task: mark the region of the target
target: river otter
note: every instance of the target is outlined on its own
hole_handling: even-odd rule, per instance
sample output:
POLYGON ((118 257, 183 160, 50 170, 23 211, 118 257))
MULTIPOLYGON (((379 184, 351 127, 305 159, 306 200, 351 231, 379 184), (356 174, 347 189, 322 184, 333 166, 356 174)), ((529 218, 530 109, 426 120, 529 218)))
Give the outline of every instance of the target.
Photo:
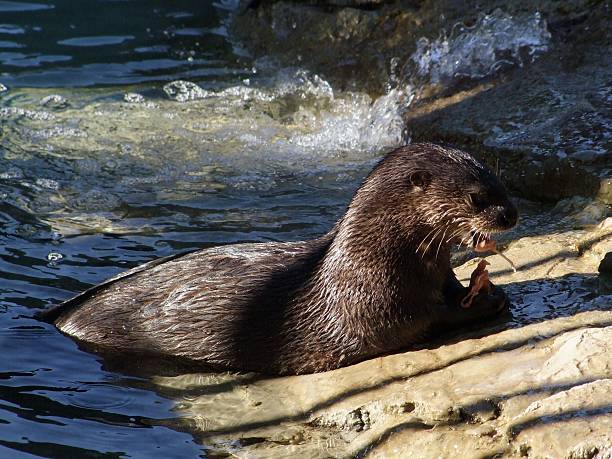
POLYGON ((100 350, 116 353, 127 352, 181 358, 213 368, 261 372, 271 374, 300 374, 333 369, 404 348, 439 330, 454 329, 496 316, 507 307, 506 295, 496 286, 478 294, 468 309, 460 306, 468 291, 457 280, 449 264, 451 245, 462 241, 477 245, 490 240, 488 235, 514 227, 518 215, 497 178, 477 160, 460 150, 425 143, 408 145, 391 152, 372 170, 354 196, 346 212, 330 231, 316 240, 284 243, 248 243, 206 249, 151 262, 122 274, 48 311, 45 317, 65 333, 100 350))

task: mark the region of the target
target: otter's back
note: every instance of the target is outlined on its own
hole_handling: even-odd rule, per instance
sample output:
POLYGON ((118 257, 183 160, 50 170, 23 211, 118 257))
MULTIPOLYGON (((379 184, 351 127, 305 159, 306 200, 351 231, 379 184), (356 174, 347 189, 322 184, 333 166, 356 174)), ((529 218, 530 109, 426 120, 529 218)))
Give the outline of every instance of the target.
POLYGON ((54 321, 60 330, 82 341, 110 351, 153 353, 176 355, 225 367, 233 367, 236 360, 248 360, 249 350, 257 340, 260 353, 262 347, 272 350, 279 345, 275 332, 289 314, 283 308, 289 306, 291 294, 302 287, 325 249, 325 245, 310 241, 290 243, 258 243, 231 245, 202 250, 145 265, 126 272, 60 305, 53 313, 58 318, 54 321))

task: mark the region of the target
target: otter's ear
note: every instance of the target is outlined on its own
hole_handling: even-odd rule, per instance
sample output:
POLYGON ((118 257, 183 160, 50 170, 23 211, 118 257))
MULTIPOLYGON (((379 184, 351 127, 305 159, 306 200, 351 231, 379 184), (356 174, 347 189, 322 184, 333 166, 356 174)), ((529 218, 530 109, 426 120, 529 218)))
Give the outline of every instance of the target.
POLYGON ((411 174, 409 178, 410 183, 413 187, 417 187, 422 189, 426 189, 429 185, 431 181, 432 177, 430 173, 426 171, 416 171, 411 174))

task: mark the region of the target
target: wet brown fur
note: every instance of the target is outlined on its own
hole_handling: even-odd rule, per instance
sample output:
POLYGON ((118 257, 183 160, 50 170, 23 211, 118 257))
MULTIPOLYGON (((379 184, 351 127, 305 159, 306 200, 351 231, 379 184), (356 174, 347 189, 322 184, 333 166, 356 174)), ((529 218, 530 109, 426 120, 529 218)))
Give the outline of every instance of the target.
POLYGON ((202 250, 136 268, 82 294, 48 312, 46 320, 54 320, 60 330, 84 342, 113 353, 137 353, 179 357, 220 368, 279 374, 297 374, 333 369, 396 350, 424 339, 433 330, 455 328, 497 315, 506 302, 499 288, 492 297, 484 296, 468 311, 457 305, 466 292, 450 269, 450 246, 468 235, 505 230, 516 223, 516 212, 501 185, 489 170, 464 152, 431 144, 415 144, 393 151, 374 168, 354 196, 344 216, 329 233, 317 239, 291 243, 241 244, 202 250))

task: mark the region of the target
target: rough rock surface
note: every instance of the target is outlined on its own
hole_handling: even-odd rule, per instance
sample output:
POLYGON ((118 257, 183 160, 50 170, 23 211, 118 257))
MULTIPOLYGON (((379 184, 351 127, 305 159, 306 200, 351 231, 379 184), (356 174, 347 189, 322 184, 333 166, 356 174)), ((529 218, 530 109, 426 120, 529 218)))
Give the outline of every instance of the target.
MULTIPOLYGON (((513 300, 512 319, 407 352, 378 358, 332 372, 292 377, 268 378, 257 375, 220 375, 200 374, 155 378, 159 391, 177 400, 177 409, 185 417, 185 426, 209 448, 209 454, 229 454, 238 457, 300 457, 319 458, 342 457, 458 457, 609 458, 612 441, 612 409, 609 395, 612 388, 612 297, 596 293, 598 264, 612 248, 611 218, 594 225, 582 208, 558 219, 551 219, 552 213, 526 215, 525 229, 507 237, 504 252, 519 268, 515 274, 498 254, 487 257, 493 282, 504 286, 513 300), (555 227, 588 223, 585 228, 555 233, 555 227), (550 225, 536 225, 532 218, 550 225)), ((460 279, 467 281, 475 265, 476 258, 455 269, 460 279)))

